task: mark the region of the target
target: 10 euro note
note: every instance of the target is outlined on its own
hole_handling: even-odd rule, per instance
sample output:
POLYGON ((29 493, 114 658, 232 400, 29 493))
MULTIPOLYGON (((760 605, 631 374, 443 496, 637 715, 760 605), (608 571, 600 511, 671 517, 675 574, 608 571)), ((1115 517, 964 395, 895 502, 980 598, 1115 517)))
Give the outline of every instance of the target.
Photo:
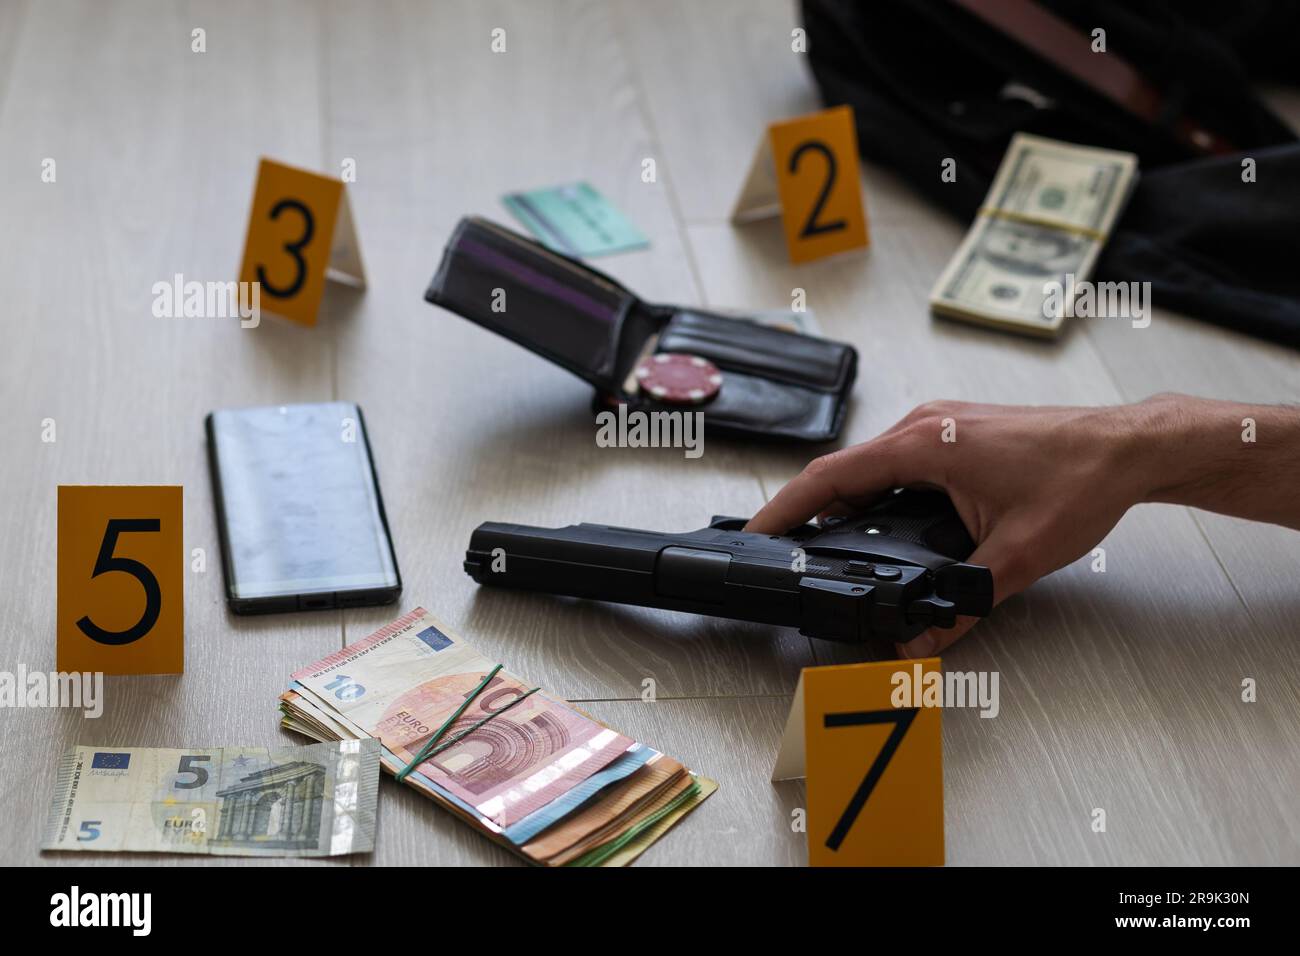
POLYGON ((625 755, 636 742, 577 712, 566 703, 536 692, 524 697, 532 688, 502 669, 475 695, 476 688, 494 667, 493 663, 439 626, 423 609, 417 609, 363 640, 293 674, 292 692, 301 696, 318 723, 332 722, 331 731, 377 737, 399 765, 405 768, 467 698, 468 707, 444 732, 444 743, 479 724, 472 734, 419 762, 411 782, 435 786, 453 803, 494 834, 502 832, 548 806, 564 805, 563 797, 625 755))
POLYGON ((167 749, 162 748, 73 746, 62 756, 41 846, 43 850, 159 852, 243 856, 317 857, 366 852, 373 850, 381 748, 374 740, 348 740, 297 747, 266 748, 242 747, 167 749))

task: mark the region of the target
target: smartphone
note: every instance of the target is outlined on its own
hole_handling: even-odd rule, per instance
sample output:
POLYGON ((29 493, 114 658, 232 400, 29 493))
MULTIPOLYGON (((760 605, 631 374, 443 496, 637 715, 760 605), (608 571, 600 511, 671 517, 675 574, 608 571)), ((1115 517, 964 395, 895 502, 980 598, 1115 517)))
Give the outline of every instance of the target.
POLYGON ((208 414, 205 424, 228 603, 234 613, 247 614, 388 604, 398 600, 402 585, 361 409, 351 402, 328 402, 221 410, 208 414))

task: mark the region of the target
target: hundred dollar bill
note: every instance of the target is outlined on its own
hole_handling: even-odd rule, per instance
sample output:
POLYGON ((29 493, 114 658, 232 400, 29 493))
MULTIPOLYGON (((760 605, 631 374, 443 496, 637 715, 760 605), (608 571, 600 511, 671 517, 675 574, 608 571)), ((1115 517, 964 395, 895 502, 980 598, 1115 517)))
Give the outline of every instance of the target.
POLYGON ((273 749, 238 747, 172 749, 75 745, 62 756, 41 846, 44 850, 157 852, 249 856, 315 857, 371 852, 374 840, 380 752, 377 740, 352 740, 273 749))
POLYGON ((1057 335, 1067 312, 1058 289, 1073 290, 1090 276, 1096 261, 1137 180, 1137 157, 1130 153, 1081 146, 1018 132, 1013 139, 974 223, 929 296, 932 309, 938 314, 1041 336, 1057 335))
MULTIPOLYGON (((417 785, 436 790, 492 832, 500 832, 559 800, 626 754, 636 742, 577 712, 568 704, 531 691, 530 685, 501 669, 445 732, 440 744, 490 718, 465 738, 423 759, 409 779, 417 785)), ((495 666, 419 608, 357 643, 293 674, 288 716, 337 731, 380 738, 390 771, 404 768, 495 666)), ((642 764, 631 759, 620 763, 626 776, 642 764)))

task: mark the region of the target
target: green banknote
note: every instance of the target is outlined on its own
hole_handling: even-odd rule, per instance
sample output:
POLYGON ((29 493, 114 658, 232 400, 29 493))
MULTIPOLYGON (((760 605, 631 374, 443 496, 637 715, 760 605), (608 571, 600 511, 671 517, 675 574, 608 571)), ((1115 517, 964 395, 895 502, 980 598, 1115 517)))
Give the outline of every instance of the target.
POLYGON ((1018 132, 1013 138, 979 214, 930 294, 931 309, 937 314, 1046 338, 1058 334, 1069 311, 1063 300, 1089 281, 1094 265, 1138 178, 1137 157, 1130 153, 1086 147, 1018 132))

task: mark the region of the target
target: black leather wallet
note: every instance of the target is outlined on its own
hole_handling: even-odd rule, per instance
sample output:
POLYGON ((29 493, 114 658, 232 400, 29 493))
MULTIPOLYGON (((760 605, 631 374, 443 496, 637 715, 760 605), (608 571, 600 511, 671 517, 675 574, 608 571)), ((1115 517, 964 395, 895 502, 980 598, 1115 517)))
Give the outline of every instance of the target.
POLYGON ((747 435, 816 442, 834 439, 841 430, 856 373, 857 353, 853 346, 698 309, 646 303, 608 276, 481 217, 465 217, 457 225, 424 298, 508 338, 576 374, 597 388, 596 408, 625 402, 630 409, 703 411, 706 429, 747 435), (633 370, 643 357, 668 351, 705 357, 721 371, 723 381, 717 395, 701 406, 664 404, 638 388, 633 370))

